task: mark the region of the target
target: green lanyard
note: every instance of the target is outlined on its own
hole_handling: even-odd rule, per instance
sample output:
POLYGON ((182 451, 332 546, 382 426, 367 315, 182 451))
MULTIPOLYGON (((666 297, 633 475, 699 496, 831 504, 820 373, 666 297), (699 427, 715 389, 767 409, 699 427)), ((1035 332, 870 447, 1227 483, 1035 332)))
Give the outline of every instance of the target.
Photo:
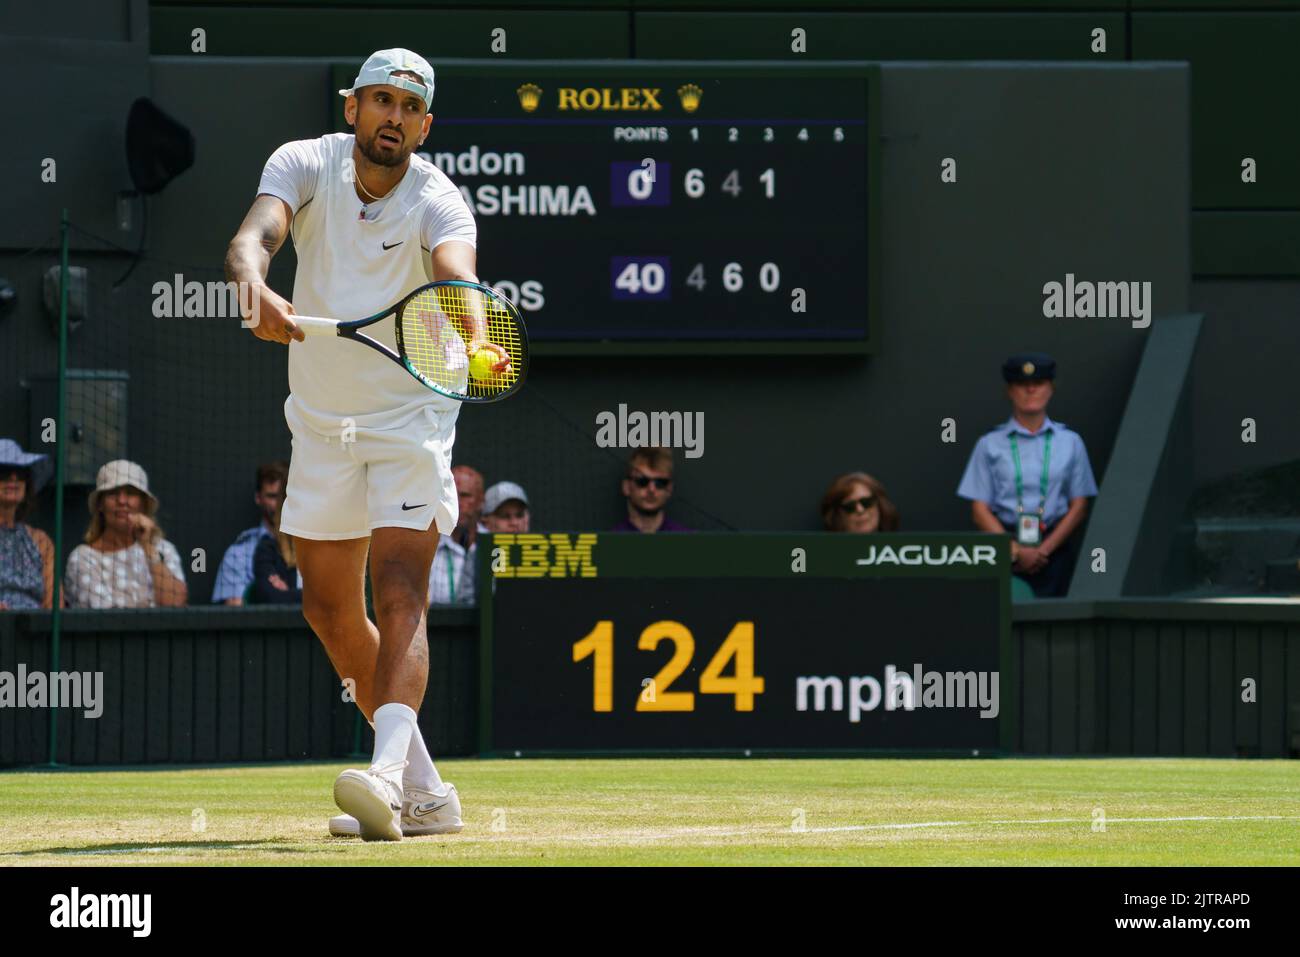
POLYGON ((449 604, 455 604, 455 586, 454 565, 450 550, 450 548, 445 548, 448 571, 449 593, 449 604))
MULTIPOLYGON (((1037 509, 1041 524, 1044 515, 1048 485, 1048 477, 1052 437, 1053 432, 1047 432, 1044 439, 1043 465, 1040 486, 1040 505, 1037 509)), ((1010 443, 1013 457, 1017 503, 1017 514, 1023 513, 1023 485, 1021 463, 1018 449, 1017 434, 1013 431, 1010 436, 1010 443)))

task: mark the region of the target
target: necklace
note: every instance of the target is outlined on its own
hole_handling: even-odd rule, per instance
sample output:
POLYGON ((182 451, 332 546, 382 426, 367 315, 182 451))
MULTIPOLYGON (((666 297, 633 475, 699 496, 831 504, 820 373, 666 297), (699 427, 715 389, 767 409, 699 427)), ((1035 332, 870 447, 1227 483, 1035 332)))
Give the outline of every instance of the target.
POLYGON ((377 201, 385 197, 390 194, 395 186, 392 188, 382 196, 377 196, 366 189, 366 188, 358 175, 355 180, 358 187, 373 201, 377 201))

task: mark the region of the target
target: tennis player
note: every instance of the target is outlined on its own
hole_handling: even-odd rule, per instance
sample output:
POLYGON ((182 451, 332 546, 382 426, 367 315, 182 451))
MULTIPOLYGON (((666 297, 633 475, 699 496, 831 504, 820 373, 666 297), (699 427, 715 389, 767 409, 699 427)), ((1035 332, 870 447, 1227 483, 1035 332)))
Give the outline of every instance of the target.
MULTIPOLYGON (((459 403, 431 392, 377 352, 332 336, 305 337, 294 314, 360 318, 372 314, 430 280, 476 280, 476 222, 449 177, 413 152, 429 135, 435 74, 424 58, 403 48, 372 53, 350 89, 342 90, 350 132, 285 143, 267 161, 254 202, 228 249, 226 278, 249 285, 247 317, 256 338, 289 345, 289 387, 284 415, 292 433, 292 456, 280 528, 296 539, 306 618, 376 732, 370 768, 344 770, 335 781, 334 798, 345 814, 330 821, 330 831, 378 841, 461 830, 461 808, 455 786, 442 781, 416 723, 428 675, 426 616, 430 563, 440 536, 456 526, 458 502, 450 466, 459 403), (298 257, 291 303, 265 285, 269 262, 290 232, 298 257), (368 620, 364 602, 364 577, 368 558, 376 622, 368 620)), ((485 347, 507 358, 501 347, 467 333, 467 356, 485 347)), ((374 338, 393 348, 393 322, 388 319, 374 327, 374 338)))

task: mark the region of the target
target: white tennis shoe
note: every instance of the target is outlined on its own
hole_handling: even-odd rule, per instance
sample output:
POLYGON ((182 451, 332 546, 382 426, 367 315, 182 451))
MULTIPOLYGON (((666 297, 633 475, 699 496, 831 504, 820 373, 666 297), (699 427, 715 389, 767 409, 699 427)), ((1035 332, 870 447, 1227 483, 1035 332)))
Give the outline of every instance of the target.
MULTIPOLYGON (((451 833, 462 831, 461 807, 455 786, 446 782, 437 792, 414 787, 406 788, 403 795, 400 823, 401 834, 406 837, 451 833)), ((332 836, 351 837, 362 835, 359 819, 349 814, 333 816, 329 822, 329 832, 332 836)))
POLYGON ((405 766, 406 762, 386 768, 350 769, 341 772, 336 779, 333 792, 336 805, 357 822, 357 833, 366 841, 385 840, 399 842, 402 838, 401 822, 403 798, 402 790, 382 775, 405 766))

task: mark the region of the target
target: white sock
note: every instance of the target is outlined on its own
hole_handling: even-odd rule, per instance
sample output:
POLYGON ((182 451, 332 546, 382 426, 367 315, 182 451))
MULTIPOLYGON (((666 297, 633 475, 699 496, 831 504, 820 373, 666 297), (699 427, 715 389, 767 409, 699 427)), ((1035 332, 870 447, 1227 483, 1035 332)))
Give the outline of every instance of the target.
POLYGON ((374 710, 375 746, 371 767, 386 769, 383 776, 400 789, 406 757, 411 745, 413 735, 418 734, 415 711, 400 702, 391 702, 374 710))
POLYGON ((422 735, 417 725, 412 735, 407 757, 408 764, 403 780, 403 787, 410 786, 429 791, 437 791, 442 785, 442 780, 433 763, 422 735))

